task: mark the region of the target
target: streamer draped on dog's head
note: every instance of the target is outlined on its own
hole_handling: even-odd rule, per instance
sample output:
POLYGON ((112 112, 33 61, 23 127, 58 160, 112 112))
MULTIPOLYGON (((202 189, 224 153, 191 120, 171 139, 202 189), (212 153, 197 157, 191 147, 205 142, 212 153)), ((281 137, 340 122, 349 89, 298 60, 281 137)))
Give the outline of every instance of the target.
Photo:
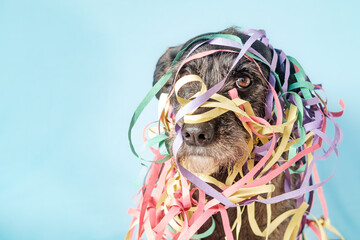
MULTIPOLYGON (((293 58, 274 48, 269 44, 264 31, 250 30, 239 32, 233 28, 217 33, 201 35, 180 46, 171 48, 160 58, 154 76, 154 86, 135 112, 129 130, 129 137, 132 150, 139 157, 131 143, 131 129, 148 101, 157 94, 159 98, 159 122, 157 127, 148 129, 151 139, 147 141, 147 145, 156 155, 155 160, 152 164, 142 192, 142 197, 127 238, 131 238, 138 222, 138 237, 145 233, 150 238, 159 239, 166 236, 179 239, 202 238, 213 234, 216 222, 209 220, 219 212, 223 227, 222 232, 229 240, 240 235, 242 213, 246 207, 251 229, 256 236, 267 237, 279 227, 283 221, 287 224, 282 233, 285 239, 294 239, 300 236, 305 225, 319 229, 318 233, 323 235, 324 228, 337 232, 330 224, 320 224, 321 220, 307 218, 313 202, 313 191, 320 188, 329 178, 321 183, 317 176, 315 161, 325 159, 333 152, 337 153, 336 147, 342 137, 341 130, 333 119, 343 114, 329 112, 324 101, 320 97, 316 90, 322 90, 321 86, 312 84, 299 63, 293 58), (266 207, 266 230, 260 231, 252 213, 255 207, 254 202, 276 205, 277 202, 294 199, 295 207, 271 220, 271 209, 266 207), (332 141, 325 135, 326 119, 332 120, 335 127, 335 136, 332 141), (323 139, 331 146, 323 154, 313 155, 314 151, 322 147, 323 139), (236 218, 232 220, 231 227, 227 213, 227 208, 237 208, 236 218), (276 190, 276 178, 280 176, 284 176, 285 182, 282 190, 276 190), (207 221, 211 223, 208 230, 204 232, 201 226, 207 221), (291 184, 294 174, 300 175, 298 182, 291 184), (203 235, 195 235, 200 229, 203 235), (169 94, 160 96, 160 92, 169 94), (152 207, 151 202, 158 203, 152 207)), ((327 218, 326 203, 322 201, 324 212, 324 223, 327 218)), ((323 194, 318 190, 321 200, 323 194)))

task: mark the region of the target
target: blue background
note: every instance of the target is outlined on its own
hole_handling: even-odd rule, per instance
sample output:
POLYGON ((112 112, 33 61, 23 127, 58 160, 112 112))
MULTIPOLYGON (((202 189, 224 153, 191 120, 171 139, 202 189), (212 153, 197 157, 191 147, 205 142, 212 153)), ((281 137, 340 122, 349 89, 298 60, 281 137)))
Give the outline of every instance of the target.
MULTIPOLYGON (((349 239, 358 239, 360 223, 359 217, 360 207, 358 154, 359 118, 359 38, 360 6, 358 1, 299 1, 295 3, 288 1, 163 1, 117 1, 113 0, 95 1, 8 1, 0 0, 0 239, 124 239, 131 219, 127 214, 128 206, 134 206, 133 200, 142 171, 139 161, 130 153, 127 138, 127 129, 133 111, 151 86, 153 70, 157 60, 167 47, 181 43, 198 34, 220 30, 233 25, 249 28, 261 28, 266 30, 272 45, 297 58, 314 83, 322 83, 327 92, 330 110, 339 111, 338 101, 341 97, 346 105, 346 113, 338 121, 345 133, 337 166, 335 156, 319 165, 322 180, 331 175, 336 167, 336 175, 325 187, 332 223, 349 239)), ((153 102, 138 123, 134 135, 137 148, 141 149, 140 131, 147 122, 156 119, 153 102)))

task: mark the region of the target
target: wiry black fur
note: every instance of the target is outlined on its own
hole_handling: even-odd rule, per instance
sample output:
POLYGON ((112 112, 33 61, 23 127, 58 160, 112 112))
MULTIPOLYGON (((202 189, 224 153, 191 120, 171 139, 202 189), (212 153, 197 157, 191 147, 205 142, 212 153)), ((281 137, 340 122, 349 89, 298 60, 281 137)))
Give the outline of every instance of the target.
MULTIPOLYGON (((248 155, 246 142, 248 135, 241 123, 231 111, 210 121, 209 123, 214 129, 214 138, 210 144, 205 146, 198 146, 183 144, 178 153, 178 159, 183 159, 182 164, 190 166, 186 161, 186 157, 190 155, 203 156, 209 156, 216 159, 214 164, 218 167, 216 172, 211 174, 222 182, 227 178, 227 171, 222 171, 234 165, 239 160, 245 161, 248 155)), ((228 97, 228 91, 233 88, 237 88, 238 92, 240 98, 249 101, 256 115, 262 117, 264 116, 265 106, 265 99, 268 92, 268 86, 265 79, 268 79, 269 73, 269 68, 263 64, 259 62, 262 71, 264 76, 261 75, 256 64, 243 57, 237 65, 228 78, 224 86, 218 93, 228 97), (246 88, 238 88, 235 83, 238 78, 245 75, 252 79, 252 84, 246 88)), ((185 74, 194 74, 200 76, 205 83, 208 89, 220 82, 228 73, 237 55, 236 53, 219 52, 212 55, 191 61, 183 66, 179 74, 178 79, 185 74)), ((157 64, 154 76, 154 84, 166 73, 178 52, 199 37, 199 35, 184 44, 176 47, 171 47, 162 55, 157 64)), ((242 216, 242 225, 240 235, 240 239, 263 239, 254 235, 248 223, 246 210, 242 216)), ((295 201, 289 200, 272 205, 272 219, 289 209, 295 208, 295 201)), ((166 85, 162 88, 157 97, 163 92, 168 93, 174 85, 177 79, 173 79, 181 61, 191 49, 191 46, 182 56, 180 60, 172 67, 173 74, 166 85)), ((256 211, 255 215, 261 229, 266 226, 266 212, 265 205, 256 203, 256 211)), ((192 83, 184 86, 179 93, 181 97, 188 98, 198 91, 200 87, 198 83, 192 83)), ((257 41, 251 46, 261 54, 271 63, 272 51, 259 41, 257 41)), ((206 239, 224 239, 224 233, 219 214, 215 215, 216 227, 214 234, 206 239)), ((284 192, 284 176, 280 175, 272 181, 277 187, 272 196, 278 195, 284 192)), ((232 27, 218 33, 235 35, 241 38, 244 43, 250 37, 241 33, 237 29, 232 27)), ((286 222, 279 226, 277 230, 271 235, 270 239, 280 239, 286 227, 286 222)), ((193 54, 204 51, 216 49, 220 47, 212 45, 206 44, 198 48, 193 54)), ((180 106, 173 95, 171 101, 176 113, 179 110, 180 106)), ((230 221, 233 222, 236 217, 236 209, 228 210, 230 221)), ((209 220, 198 232, 204 231, 211 225, 209 220)), ((191 45, 195 46, 196 42, 191 45)), ((222 45, 221 49, 225 49, 222 45)), ((204 111, 200 109, 198 112, 204 111)))

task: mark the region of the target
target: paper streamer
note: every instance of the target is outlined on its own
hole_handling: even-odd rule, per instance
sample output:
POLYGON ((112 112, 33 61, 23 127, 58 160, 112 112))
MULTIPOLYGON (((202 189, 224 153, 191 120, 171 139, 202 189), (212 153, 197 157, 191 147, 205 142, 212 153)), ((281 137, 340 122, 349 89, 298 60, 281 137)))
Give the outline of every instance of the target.
POLYGON ((212 216, 220 212, 222 224, 227 240, 232 240, 234 231, 237 240, 240 234, 242 214, 246 208, 250 226, 255 235, 267 238, 283 221, 290 219, 282 239, 304 239, 304 228, 309 227, 320 240, 327 239, 326 230, 343 239, 341 235, 330 223, 322 187, 332 176, 321 182, 316 169, 316 162, 325 160, 334 152, 338 155, 337 148, 342 138, 342 131, 333 118, 342 116, 344 105, 340 99, 339 105, 343 109, 339 112, 329 112, 326 104, 317 91, 323 91, 322 87, 311 83, 300 64, 292 57, 286 56, 284 52, 271 46, 263 30, 244 30, 243 33, 251 35, 244 44, 238 36, 227 34, 215 34, 205 35, 195 40, 179 52, 167 73, 155 84, 136 110, 130 123, 129 138, 131 150, 145 165, 148 161, 136 152, 131 140, 132 129, 141 113, 148 103, 170 78, 176 79, 181 68, 188 62, 220 52, 237 56, 227 76, 209 90, 198 75, 186 75, 176 81, 172 92, 181 106, 176 116, 172 112, 169 96, 161 95, 159 103, 159 120, 156 126, 149 125, 145 129, 143 138, 147 146, 155 155, 151 164, 143 186, 140 190, 137 208, 128 210, 133 217, 126 239, 190 239, 200 239, 212 235, 217 225, 212 216), (196 175, 181 166, 176 156, 182 142, 180 119, 189 124, 205 122, 220 116, 229 111, 233 112, 240 121, 250 136, 248 143, 249 158, 244 165, 237 164, 231 169, 225 183, 220 182, 210 176, 196 175), (269 90, 266 100, 265 118, 255 115, 249 102, 239 98, 236 88, 229 91, 230 99, 218 93, 233 69, 242 57, 254 63, 262 75, 258 62, 262 62, 270 68, 270 75, 267 81, 269 90), (271 205, 287 199, 297 199, 297 208, 286 211, 271 221, 271 205), (265 229, 260 229, 255 217, 255 202, 266 204, 267 214, 267 225, 265 229), (178 94, 182 87, 192 82, 198 82, 202 88, 189 99, 183 99, 178 94), (277 196, 271 196, 276 187, 271 183, 273 179, 285 172, 285 193, 277 196), (251 46, 256 41, 260 41, 272 51, 273 55, 270 63, 251 46), (314 200, 314 192, 318 194, 324 215, 317 218, 310 213, 314 200), (300 174, 301 181, 295 190, 290 188, 291 174, 300 174), (335 135, 332 140, 325 134, 328 119, 334 125, 335 135), (216 45, 216 50, 193 53, 204 44, 216 45), (229 222, 227 208, 236 208, 237 218, 234 222, 229 222), (207 221, 211 222, 210 228, 200 234, 198 230, 207 221), (200 114, 194 114, 198 108, 207 109, 200 114), (174 138, 171 152, 169 138, 174 138), (297 81, 289 83, 291 74, 297 81), (218 186, 221 191, 216 190, 210 184, 218 186), (321 148, 324 153, 314 152, 321 148), (324 140, 329 147, 324 149, 324 140), (208 201, 206 195, 214 197, 208 201), (182 55, 188 50, 187 56, 182 55), (174 65, 181 59, 180 64, 174 65), (283 72, 280 76, 279 69, 283 72), (240 180, 234 181, 240 176, 240 180))

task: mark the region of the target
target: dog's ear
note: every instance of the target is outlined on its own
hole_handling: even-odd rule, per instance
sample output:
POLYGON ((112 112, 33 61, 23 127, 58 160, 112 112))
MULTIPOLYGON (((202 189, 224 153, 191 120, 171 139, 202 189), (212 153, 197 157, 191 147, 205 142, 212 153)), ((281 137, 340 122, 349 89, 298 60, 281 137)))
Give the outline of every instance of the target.
MULTIPOLYGON (((167 72, 176 56, 183 46, 181 45, 177 46, 168 48, 166 52, 161 56, 156 65, 155 71, 154 74, 153 84, 154 86, 158 80, 167 72)), ((171 77, 166 84, 163 87, 156 95, 157 98, 159 98, 162 92, 163 93, 168 93, 171 87, 172 79, 171 77)))

